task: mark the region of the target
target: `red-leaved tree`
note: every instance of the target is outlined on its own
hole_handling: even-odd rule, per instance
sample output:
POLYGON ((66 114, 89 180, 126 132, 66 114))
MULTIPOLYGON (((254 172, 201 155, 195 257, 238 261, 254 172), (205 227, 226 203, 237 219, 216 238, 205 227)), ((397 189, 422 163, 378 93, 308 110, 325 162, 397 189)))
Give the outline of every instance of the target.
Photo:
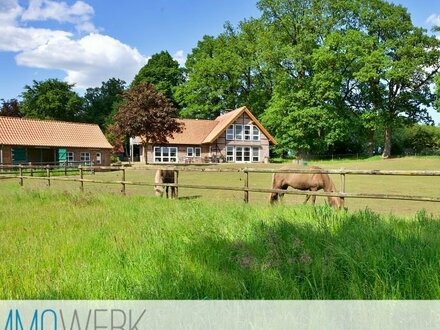
MULTIPOLYGON (((124 92, 122 101, 117 112, 114 117, 114 123, 111 128, 111 130, 116 139, 120 141, 127 137, 139 137, 144 148, 150 143, 159 144, 167 142, 167 138, 173 137, 173 134, 182 132, 184 126, 176 120, 176 110, 164 95, 156 90, 153 85, 146 83, 142 83, 124 92)), ((147 163, 147 156, 145 160, 147 163)))

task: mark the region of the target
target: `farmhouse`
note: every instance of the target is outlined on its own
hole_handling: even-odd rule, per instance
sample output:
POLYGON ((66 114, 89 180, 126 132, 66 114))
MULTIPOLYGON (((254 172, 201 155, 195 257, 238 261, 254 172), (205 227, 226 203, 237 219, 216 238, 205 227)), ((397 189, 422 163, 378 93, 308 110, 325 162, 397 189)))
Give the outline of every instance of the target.
POLYGON ((264 127, 245 106, 222 114, 214 120, 203 120, 185 119, 179 120, 183 125, 183 132, 175 135, 168 139, 168 143, 163 145, 149 144, 144 148, 139 137, 130 139, 130 155, 132 161, 137 161, 153 163, 198 163, 221 162, 247 163, 254 162, 266 162, 269 158, 269 146, 276 144, 275 140, 264 127))
POLYGON ((56 121, 30 119, 26 118, 6 117, 0 116, 0 164, 10 165, 11 164, 53 164, 57 163, 82 164, 93 162, 94 165, 101 165, 105 166, 110 165, 110 156, 112 147, 107 140, 98 125, 56 121))

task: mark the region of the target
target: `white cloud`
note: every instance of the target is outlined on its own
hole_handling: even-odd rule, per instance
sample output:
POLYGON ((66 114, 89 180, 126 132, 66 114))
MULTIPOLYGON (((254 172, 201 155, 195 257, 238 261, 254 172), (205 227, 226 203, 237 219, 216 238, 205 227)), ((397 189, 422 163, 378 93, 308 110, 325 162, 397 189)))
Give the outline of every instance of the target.
POLYGON ((97 30, 91 21, 92 16, 94 15, 94 8, 82 1, 76 1, 71 7, 65 2, 60 2, 49 0, 30 0, 28 8, 23 13, 21 17, 22 21, 39 21, 54 20, 61 23, 70 23, 74 24, 77 30, 81 32, 96 32, 97 30))
POLYGON ((65 80, 70 83, 75 83, 77 87, 84 88, 88 87, 99 86, 101 82, 113 77, 120 78, 130 83, 134 76, 146 62, 146 58, 139 53, 137 49, 130 47, 111 37, 94 33, 86 36, 78 40, 73 40, 67 37, 63 38, 55 39, 32 50, 20 53, 16 56, 17 64, 32 67, 50 69, 59 69, 67 72, 65 80))
POLYGON ((435 26, 440 26, 440 14, 433 14, 429 16, 426 21, 428 23, 435 26))
POLYGON ((24 52, 28 51, 52 41, 72 37, 72 34, 64 31, 51 30, 47 29, 24 28, 13 26, 3 26, 0 35, 0 51, 24 52))
POLYGON ((15 21, 21 14, 23 10, 23 8, 19 6, 16 0, 0 0, 0 23, 2 26, 5 25, 13 25, 15 21))
POLYGON ((178 50, 173 56, 174 60, 175 60, 180 64, 178 65, 184 66, 185 62, 186 62, 186 58, 187 56, 185 55, 183 50, 178 50))
POLYGON ((93 14, 93 8, 81 0, 70 6, 63 2, 57 2, 46 0, 31 0, 28 8, 19 7, 18 0, 0 0, 0 22, 2 29, 0 36, 0 51, 6 51, 18 53, 15 58, 18 65, 36 68, 52 69, 64 71, 66 75, 65 80, 70 83, 74 83, 78 88, 83 88, 100 86, 101 82, 113 77, 122 79, 130 83, 134 76, 147 61, 146 57, 139 53, 137 49, 129 46, 114 38, 98 33, 92 33, 79 37, 68 31, 29 27, 21 23, 25 21, 28 23, 35 20, 44 20, 51 19, 72 24, 79 30, 96 30, 90 19, 93 14))

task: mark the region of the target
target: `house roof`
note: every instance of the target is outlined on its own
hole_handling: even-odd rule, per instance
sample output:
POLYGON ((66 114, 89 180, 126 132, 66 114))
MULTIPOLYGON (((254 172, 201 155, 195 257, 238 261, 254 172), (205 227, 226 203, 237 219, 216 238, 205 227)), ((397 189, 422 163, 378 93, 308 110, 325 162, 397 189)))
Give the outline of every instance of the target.
POLYGON ((4 117, 0 116, 0 145, 9 145, 63 147, 95 148, 106 149, 111 149, 112 147, 107 140, 98 125, 94 124, 90 124, 66 122, 12 117, 4 117))
MULTIPOLYGON (((175 133, 172 138, 168 138, 167 141, 170 144, 195 145, 214 143, 219 137, 227 128, 227 127, 235 122, 241 114, 246 114, 251 120, 269 140, 273 144, 277 144, 275 140, 265 128, 247 108, 248 107, 241 107, 239 108, 219 116, 214 120, 179 119, 177 121, 183 124, 183 131, 180 133, 175 133)), ((133 140, 137 143, 141 143, 141 139, 137 137, 133 140)))
POLYGON ((230 125, 237 120, 238 117, 245 113, 253 122, 268 139, 272 144, 277 144, 275 140, 265 128, 248 109, 244 106, 217 117, 214 121, 218 123, 208 136, 204 139, 203 143, 211 143, 215 141, 227 128, 230 125))
POLYGON ((173 138, 168 138, 168 143, 177 144, 202 144, 208 135, 217 125, 217 121, 207 120, 181 119, 177 121, 184 124, 182 133, 174 134, 173 138))

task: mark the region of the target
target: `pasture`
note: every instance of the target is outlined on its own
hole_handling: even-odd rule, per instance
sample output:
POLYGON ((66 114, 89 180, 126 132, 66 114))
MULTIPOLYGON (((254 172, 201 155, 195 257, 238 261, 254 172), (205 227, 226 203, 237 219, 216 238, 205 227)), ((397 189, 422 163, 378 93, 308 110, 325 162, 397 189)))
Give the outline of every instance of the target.
MULTIPOLYGON (((437 204, 402 201, 347 200, 350 212, 337 212, 325 205, 323 197, 318 197, 319 204, 316 208, 296 204, 303 200, 303 196, 286 196, 284 204, 269 207, 267 194, 250 193, 250 204, 243 204, 241 192, 189 189, 180 189, 179 200, 168 200, 154 197, 153 187, 127 186, 127 196, 120 196, 120 185, 85 184, 85 192, 79 193, 79 182, 53 181, 50 188, 42 180, 25 180, 24 187, 19 187, 17 179, 0 180, 0 258, 0 299, 440 299, 440 213, 437 204)), ((438 178, 412 178, 349 176, 346 181, 347 191, 394 189, 397 194, 405 189, 415 195, 438 196, 438 178)), ((439 158, 404 158, 406 159, 313 163, 324 168, 379 169, 438 169, 440 164, 439 158)), ((180 182, 243 186, 242 174, 181 172, 180 182)), ((127 180, 153 182, 154 171, 131 169, 127 171, 127 180)), ((250 174, 250 186, 270 187, 270 174, 250 174)), ((111 180, 120 179, 120 172, 107 172, 89 176, 111 180)), ((339 188, 338 177, 333 179, 339 188)), ((269 168, 281 165, 267 164, 269 168)))
POLYGON ((136 196, 122 197, 110 194, 72 193, 60 193, 52 191, 24 191, 16 185, 0 192, 0 230, 2 237, 0 244, 0 299, 436 299, 440 298, 440 220, 421 212, 410 219, 377 215, 367 210, 354 213, 337 212, 325 206, 271 207, 230 202, 215 203, 199 200, 186 200, 174 201, 152 197, 136 196))
MULTIPOLYGON (((346 192, 355 193, 383 193, 439 197, 440 177, 363 176, 359 175, 346 175, 346 192)), ((440 170, 440 157, 408 157, 385 160, 377 158, 362 160, 312 162, 308 165, 316 165, 326 169, 341 169, 398 170, 440 170)), ((435 203, 408 201, 347 198, 344 204, 352 211, 369 209, 380 214, 393 214, 401 216, 411 216, 423 209, 429 214, 440 215, 440 203, 435 203)), ((196 172, 186 172, 180 171, 179 178, 179 184, 195 184, 217 186, 243 187, 244 181, 244 173, 224 172, 219 173, 209 172, 204 173, 196 172)), ((216 203, 231 202, 241 202, 243 198, 243 192, 181 188, 178 195, 182 199, 199 199, 216 203)), ((44 180, 25 180, 24 190, 33 190, 48 189, 56 191, 64 191, 75 192, 79 191, 79 183, 71 182, 53 181, 49 189, 44 180)), ((126 169, 126 181, 153 183, 155 171, 136 167, 126 169)), ((249 178, 249 187, 254 188, 270 188, 272 175, 268 173, 250 173, 249 178)), ((105 192, 116 194, 120 194, 121 186, 114 184, 102 185, 104 184, 84 183, 85 191, 90 193, 105 192)), ((237 168, 248 166, 254 168, 280 168, 287 165, 301 168, 301 166, 293 164, 221 164, 210 167, 237 168)), ((153 187, 127 185, 126 191, 128 196, 154 196, 153 187)), ((98 172, 93 175, 85 175, 86 178, 110 181, 121 180, 121 172, 98 172)), ((249 193, 250 205, 265 205, 269 203, 269 193, 249 193)), ((306 197, 302 196, 286 195, 283 204, 294 206, 303 202, 306 197)), ((340 189, 340 175, 331 175, 336 187, 340 189)), ((317 197, 317 204, 326 203, 326 197, 317 197)))

